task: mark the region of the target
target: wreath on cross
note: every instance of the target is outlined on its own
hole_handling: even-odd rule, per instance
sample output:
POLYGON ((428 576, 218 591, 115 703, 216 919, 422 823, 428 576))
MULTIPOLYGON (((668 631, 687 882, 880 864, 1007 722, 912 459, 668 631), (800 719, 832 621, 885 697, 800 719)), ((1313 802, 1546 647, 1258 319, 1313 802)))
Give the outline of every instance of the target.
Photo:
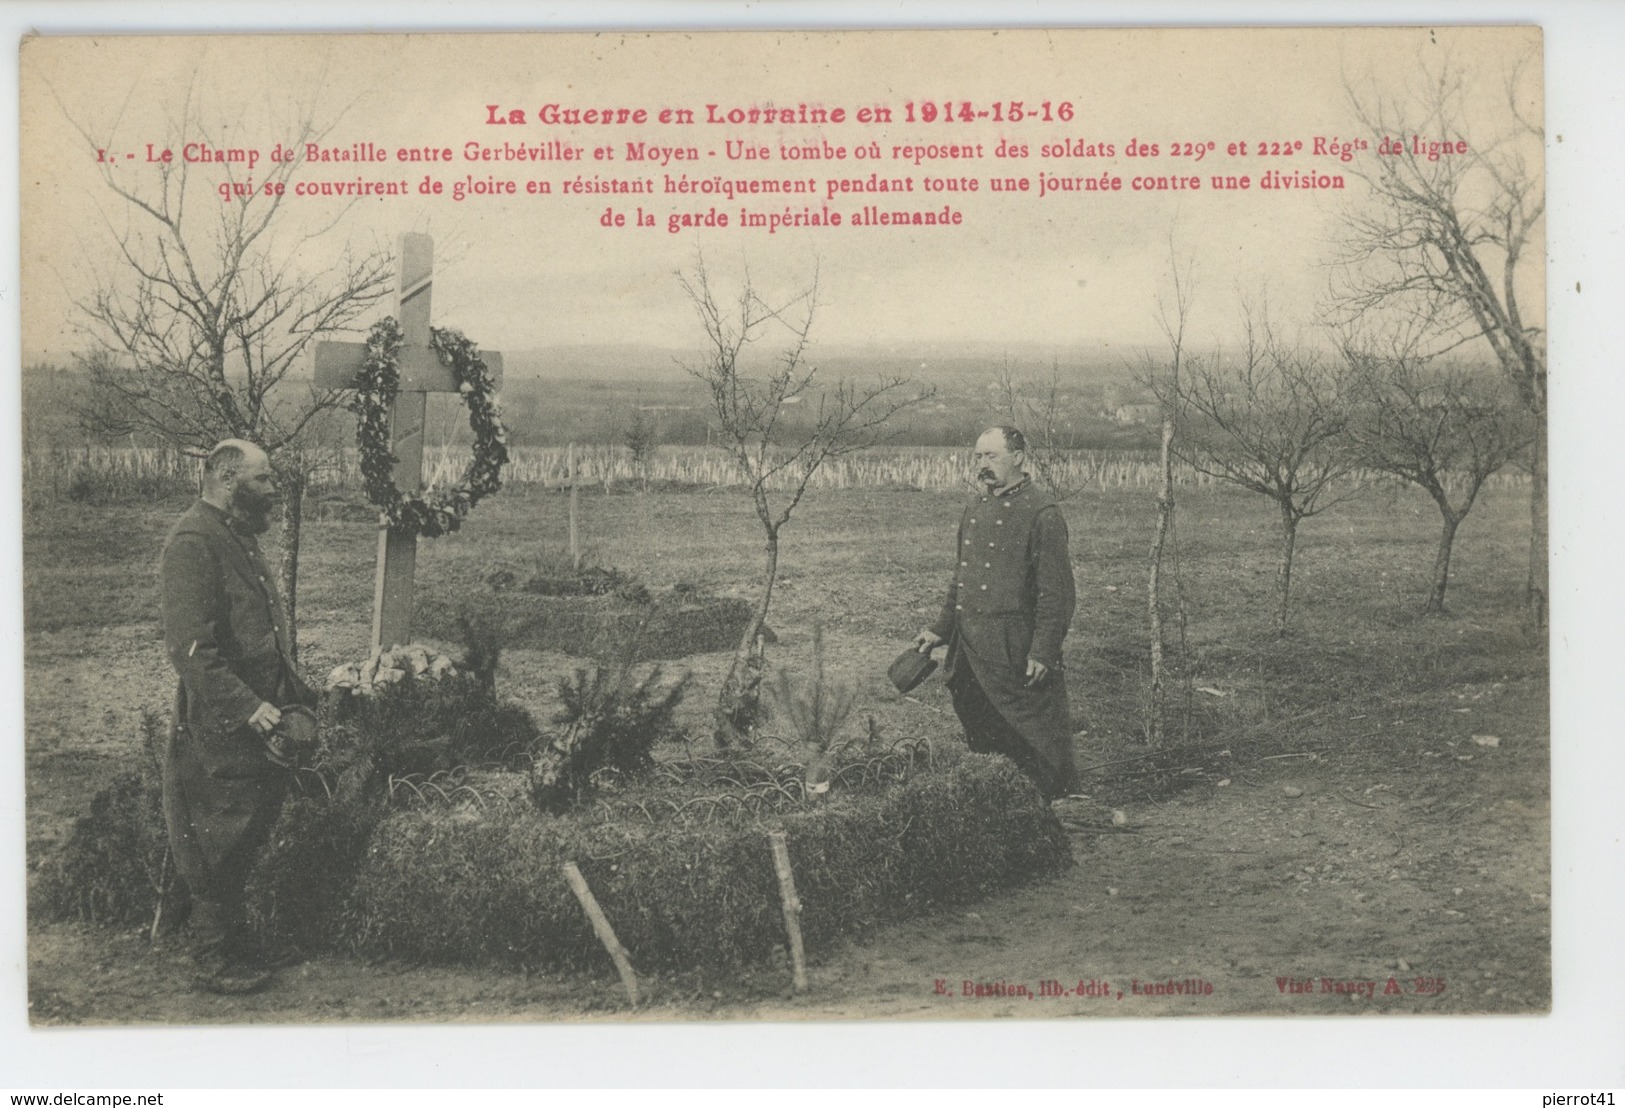
POLYGON ((484 497, 500 490, 502 466, 509 460, 506 431, 493 396, 496 385, 475 344, 455 329, 431 328, 429 346, 452 372, 466 408, 475 437, 472 460, 456 485, 406 494, 395 485, 394 471, 397 460, 390 449, 389 409, 399 392, 399 351, 406 338, 395 319, 388 316, 373 326, 366 341, 363 363, 349 407, 359 416, 356 436, 365 491, 370 502, 381 510, 391 531, 434 537, 458 530, 469 511, 484 497))

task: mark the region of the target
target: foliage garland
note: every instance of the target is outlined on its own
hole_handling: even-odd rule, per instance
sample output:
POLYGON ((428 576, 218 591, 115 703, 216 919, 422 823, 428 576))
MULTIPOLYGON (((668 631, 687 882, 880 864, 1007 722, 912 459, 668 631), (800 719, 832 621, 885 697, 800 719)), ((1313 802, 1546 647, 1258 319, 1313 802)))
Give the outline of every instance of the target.
POLYGON ((390 450, 389 409, 399 391, 398 355, 405 336, 393 316, 375 323, 368 336, 356 392, 348 406, 359 416, 356 436, 364 485, 369 500, 384 514, 392 531, 434 537, 458 530, 466 514, 485 496, 500 490, 500 469, 509 460, 506 431, 493 396, 495 384, 474 342, 452 329, 431 328, 429 346, 452 372, 467 410, 475 437, 472 459, 460 482, 447 488, 405 494, 394 483, 395 456, 390 450))

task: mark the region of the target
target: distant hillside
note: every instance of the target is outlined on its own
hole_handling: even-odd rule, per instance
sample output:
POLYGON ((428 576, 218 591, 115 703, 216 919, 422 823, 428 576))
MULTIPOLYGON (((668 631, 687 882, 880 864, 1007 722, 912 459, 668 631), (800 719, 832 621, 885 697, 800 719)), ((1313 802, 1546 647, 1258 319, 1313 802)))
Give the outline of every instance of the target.
MULTIPOLYGON (((1108 353, 1046 353, 1037 347, 992 354, 937 344, 905 350, 814 349, 812 361, 826 378, 895 375, 936 391, 931 401, 899 415, 891 429, 897 444, 959 445, 970 441, 983 426, 1003 420, 997 376, 1006 363, 1017 381, 1047 381, 1053 365, 1060 370, 1059 414, 1077 445, 1141 447, 1147 433, 1137 412, 1119 410, 1140 398, 1121 359, 1108 353)), ((558 445, 570 442, 620 443, 635 410, 654 416, 660 443, 701 444, 711 441, 713 418, 704 386, 684 372, 681 352, 650 346, 625 344, 609 346, 564 346, 504 353, 502 400, 513 442, 520 445, 558 445)), ((84 441, 73 408, 88 386, 87 375, 76 369, 35 364, 22 372, 25 441, 30 449, 84 441)), ((427 434, 431 441, 460 441, 467 436, 466 416, 453 396, 434 396, 429 408, 427 434)), ((341 440, 349 437, 349 416, 335 412, 331 432, 341 440)), ((789 431, 806 418, 798 410, 786 413, 789 431)))
MULTIPOLYGON (((1016 344, 924 342, 882 346, 822 345, 814 343, 809 353, 812 364, 837 375, 896 375, 928 382, 992 378, 1006 362, 1019 378, 1047 373, 1057 364, 1069 382, 1079 385, 1128 381, 1130 364, 1138 363, 1140 351, 1127 348, 1056 348, 1034 343, 1016 344)), ((697 347, 686 348, 624 343, 620 344, 578 344, 503 351, 505 373, 512 378, 550 378, 669 381, 687 378, 685 366, 701 363, 704 353, 697 347)), ((24 361, 30 372, 74 364, 71 354, 30 354, 24 361)), ((308 363, 299 375, 308 376, 311 371, 308 363)))
MULTIPOLYGON (((1129 364, 1139 358, 1139 351, 1052 349, 1030 344, 1013 348, 988 344, 910 344, 905 347, 863 348, 814 344, 809 353, 810 364, 836 376, 896 375, 929 383, 993 378, 1006 363, 1018 378, 1047 375, 1055 365, 1069 384, 1080 386, 1127 382, 1130 378, 1129 364)), ((511 378, 537 377, 552 378, 671 381, 687 378, 686 366, 703 363, 703 351, 623 343, 619 345, 563 346, 503 352, 505 371, 511 378)))
POLYGON ((87 375, 74 369, 60 368, 48 364, 37 363, 24 366, 21 376, 23 428, 25 448, 61 444, 81 438, 74 409, 87 386, 87 375))
POLYGON ((644 344, 611 344, 607 345, 571 345, 503 352, 504 372, 511 378, 536 377, 598 378, 616 380, 669 380, 686 376, 679 359, 693 359, 698 352, 688 354, 644 344))

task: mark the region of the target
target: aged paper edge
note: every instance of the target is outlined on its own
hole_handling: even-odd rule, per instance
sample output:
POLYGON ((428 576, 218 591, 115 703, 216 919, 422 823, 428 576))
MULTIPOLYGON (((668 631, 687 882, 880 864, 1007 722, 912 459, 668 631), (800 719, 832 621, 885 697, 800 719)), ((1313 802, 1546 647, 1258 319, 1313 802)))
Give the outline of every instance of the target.
MULTIPOLYGON (((1471 21, 1540 22, 1547 28, 1548 123, 1551 133, 1568 132, 1576 147, 1548 149, 1554 196, 1548 288, 1557 371, 1553 393, 1553 675, 1554 1011, 1552 1017, 1339 1022, 1226 1019, 1069 1024, 796 1027, 724 1026, 661 1029, 652 1045, 644 1028, 435 1029, 435 1051, 453 1072, 518 1083, 603 1080, 593 1056, 606 1049, 622 1056, 621 1080, 793 1081, 798 1061, 817 1056, 830 1068, 824 1078, 907 1082, 945 1075, 1068 1080, 1091 1084, 1465 1084, 1503 1074, 1533 1086, 1545 1060, 1585 1059, 1588 1045, 1617 1057, 1621 956, 1613 940, 1621 914, 1618 802, 1602 784, 1621 781, 1616 692, 1620 650, 1606 618, 1582 626, 1584 610, 1619 611, 1619 586, 1607 557, 1621 534, 1616 512, 1586 521, 1581 505, 1609 505, 1608 467, 1596 422, 1618 409, 1620 385, 1599 355, 1610 347, 1598 314, 1567 294, 1578 277, 1602 296, 1618 290, 1619 262, 1585 257, 1585 227, 1618 222, 1602 204, 1603 182, 1621 179, 1608 103, 1599 85, 1581 82, 1586 37, 1617 41, 1619 13, 1573 2, 1530 10, 1481 4, 1471 21), (537 1066, 541 1035, 551 1066, 537 1066), (1575 85, 1591 90, 1592 99, 1576 103, 1575 85), (745 1059, 778 1060, 782 1070, 745 1059)), ((282 1078, 317 1084, 432 1082, 429 1072, 406 1065, 417 1032, 339 1028, 291 1031, 247 1030, 210 1034, 211 1074, 230 1085, 231 1061, 298 1045, 302 1058, 282 1078), (380 1064, 354 1064, 359 1045, 380 1064)), ((27 1032, 22 1013, 20 906, 0 923, 7 941, 3 1055, 57 1067, 58 1079, 128 1084, 173 1049, 162 1040, 185 1032, 27 1032)), ((246 9, 228 21, 208 9, 150 5, 86 10, 71 24, 69 13, 34 4, 5 11, 15 36, 35 28, 112 30, 178 28, 302 30, 335 21, 348 30, 382 26, 376 20, 435 19, 439 12, 350 2, 326 12, 246 9)), ((1025 22, 1072 23, 1086 15, 1120 24, 1280 21, 1288 10, 1273 4, 1112 10, 1018 9, 1025 22)), ((743 27, 775 13, 644 5, 626 9, 563 9, 566 20, 743 27)), ((1462 9, 1344 5, 1316 10, 1320 22, 1461 21, 1462 9)), ((22 776, 15 773, 3 807, 8 815, 3 881, 21 883, 22 776)), ((855 8, 823 5, 796 9, 797 26, 862 26, 855 8)), ((1012 13, 987 5, 967 5, 944 14, 978 27, 1005 23, 1012 13)), ((7 636, 9 702, 20 705, 20 633, 7 636)), ((515 7, 485 10, 490 29, 516 28, 533 16, 515 7)), ((17 466, 15 420, 5 423, 0 465, 17 466)), ((20 593, 20 547, 11 541, 1 564, 20 593)), ((3 505, 13 527, 20 527, 15 468, 3 505)), ((8 270, 15 266, 15 217, 6 222, 8 270)), ((8 149, 16 150, 15 112, 8 112, 8 149)), ((14 177, 6 183, 8 207, 15 214, 14 177)), ((7 366, 15 383, 16 345, 7 366)))

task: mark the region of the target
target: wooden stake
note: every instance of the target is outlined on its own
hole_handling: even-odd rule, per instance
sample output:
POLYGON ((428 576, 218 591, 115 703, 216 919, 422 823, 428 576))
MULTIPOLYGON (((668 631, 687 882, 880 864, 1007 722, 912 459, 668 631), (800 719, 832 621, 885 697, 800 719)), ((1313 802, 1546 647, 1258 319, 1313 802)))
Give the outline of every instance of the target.
POLYGON ((781 831, 773 831, 769 835, 780 892, 784 918, 789 939, 795 990, 804 993, 808 986, 806 973, 803 938, 799 922, 801 903, 796 892, 788 851, 786 835, 781 831))
POLYGON ((638 982, 628 953, 619 941, 612 927, 575 863, 567 861, 562 867, 564 875, 572 891, 582 906, 597 936, 613 960, 633 1007, 638 1006, 640 997, 638 982))
POLYGON ((169 890, 169 870, 172 858, 172 850, 167 845, 161 863, 159 876, 156 888, 157 900, 148 941, 155 944, 159 938, 164 910, 169 890))

